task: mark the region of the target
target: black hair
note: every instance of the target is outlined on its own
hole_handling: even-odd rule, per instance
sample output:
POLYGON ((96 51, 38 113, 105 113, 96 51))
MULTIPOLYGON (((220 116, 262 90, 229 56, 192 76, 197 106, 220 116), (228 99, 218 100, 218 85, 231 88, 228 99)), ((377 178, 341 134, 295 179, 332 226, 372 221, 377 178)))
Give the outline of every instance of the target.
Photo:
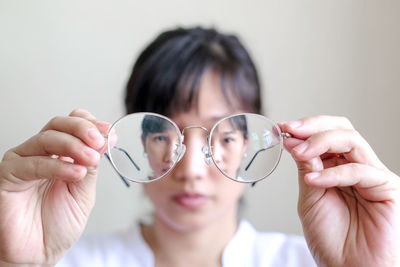
POLYGON ((235 116, 230 118, 229 121, 231 125, 233 128, 242 132, 244 139, 247 139, 248 137, 248 133, 247 120, 245 115, 238 115, 240 116, 235 116))
POLYGON ((142 138, 146 138, 148 134, 157 133, 161 133, 165 131, 173 128, 173 125, 166 120, 160 117, 152 115, 145 115, 143 119, 141 124, 142 132, 142 138))
POLYGON ((213 29, 197 28, 179 28, 163 32, 151 43, 147 46, 139 56, 134 66, 126 88, 125 103, 126 113, 141 112, 154 112, 168 116, 172 116, 179 112, 189 110, 197 98, 199 83, 205 71, 210 69, 216 71, 220 76, 222 91, 227 100, 228 104, 248 112, 261 113, 260 86, 257 71, 248 53, 237 37, 233 35, 222 34, 213 29))

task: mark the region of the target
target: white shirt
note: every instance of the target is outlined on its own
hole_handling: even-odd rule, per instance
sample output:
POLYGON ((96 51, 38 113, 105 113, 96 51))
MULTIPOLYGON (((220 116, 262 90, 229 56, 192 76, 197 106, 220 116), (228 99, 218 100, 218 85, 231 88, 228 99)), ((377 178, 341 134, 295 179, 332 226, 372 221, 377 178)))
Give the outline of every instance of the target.
MULTIPOLYGON (((303 237, 286 235, 281 233, 267 233, 257 232, 249 222, 245 221, 241 221, 238 230, 232 239, 225 248, 222 257, 222 265, 225 267, 234 267, 277 266, 281 267, 286 266, 294 267, 305 266, 307 267, 316 266, 303 237)), ((107 234, 83 237, 70 249, 62 260, 56 265, 57 267, 72 266, 94 266, 98 267, 105 266, 120 267, 118 266, 147 267, 154 267, 154 256, 151 249, 142 237, 139 224, 135 223, 128 231, 114 234, 107 234)))

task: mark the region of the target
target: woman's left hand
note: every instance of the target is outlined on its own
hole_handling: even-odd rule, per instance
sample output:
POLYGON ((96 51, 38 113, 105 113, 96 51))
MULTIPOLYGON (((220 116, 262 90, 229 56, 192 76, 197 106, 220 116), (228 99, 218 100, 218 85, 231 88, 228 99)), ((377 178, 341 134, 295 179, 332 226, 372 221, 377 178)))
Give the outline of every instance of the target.
POLYGON ((340 117, 318 116, 280 124, 282 131, 289 133, 292 137, 284 141, 285 147, 297 162, 299 177, 299 194, 298 211, 309 248, 319 266, 400 266, 400 178, 385 167, 368 144, 353 127, 348 119, 340 117))

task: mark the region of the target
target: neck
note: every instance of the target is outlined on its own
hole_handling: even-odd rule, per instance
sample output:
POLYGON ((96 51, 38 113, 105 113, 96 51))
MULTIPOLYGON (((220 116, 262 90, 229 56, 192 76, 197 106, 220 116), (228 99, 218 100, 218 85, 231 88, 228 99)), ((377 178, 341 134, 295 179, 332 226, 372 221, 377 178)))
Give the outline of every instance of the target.
POLYGON ((221 266, 222 253, 226 246, 233 237, 237 229, 236 213, 235 216, 229 216, 229 218, 222 218, 200 228, 184 231, 177 230, 156 217, 153 224, 143 228, 142 232, 146 241, 152 249, 155 256, 156 266, 221 266))

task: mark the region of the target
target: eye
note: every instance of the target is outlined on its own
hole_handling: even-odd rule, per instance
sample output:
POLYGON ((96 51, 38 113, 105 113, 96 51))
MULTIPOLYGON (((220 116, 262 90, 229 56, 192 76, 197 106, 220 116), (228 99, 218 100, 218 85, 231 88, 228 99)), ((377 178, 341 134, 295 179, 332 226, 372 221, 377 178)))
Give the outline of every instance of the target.
POLYGON ((231 137, 225 137, 223 140, 224 143, 230 143, 236 141, 231 137))
POLYGON ((158 141, 165 141, 168 139, 166 137, 161 135, 156 135, 158 136, 154 136, 153 139, 153 140, 158 141))

